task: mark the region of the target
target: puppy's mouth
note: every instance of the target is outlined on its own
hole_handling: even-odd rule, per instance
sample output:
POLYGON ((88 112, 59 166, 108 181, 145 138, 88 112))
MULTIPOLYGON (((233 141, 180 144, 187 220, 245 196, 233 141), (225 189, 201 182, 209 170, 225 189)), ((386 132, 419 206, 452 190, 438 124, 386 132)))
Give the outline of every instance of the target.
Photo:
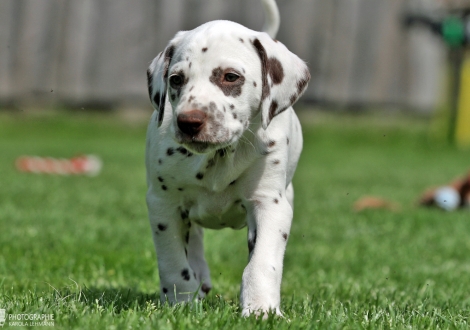
POLYGON ((198 139, 194 137, 177 137, 176 141, 190 151, 197 154, 203 154, 222 149, 226 148, 231 145, 229 141, 224 142, 220 141, 210 141, 202 139, 198 139))

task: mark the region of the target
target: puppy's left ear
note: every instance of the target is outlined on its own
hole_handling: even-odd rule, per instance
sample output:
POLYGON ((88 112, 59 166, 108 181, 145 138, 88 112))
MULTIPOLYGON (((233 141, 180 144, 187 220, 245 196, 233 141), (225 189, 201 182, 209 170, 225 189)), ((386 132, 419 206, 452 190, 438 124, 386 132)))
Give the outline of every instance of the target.
POLYGON ((174 53, 175 46, 171 44, 166 47, 166 49, 157 56, 152 62, 147 70, 147 78, 149 97, 154 108, 158 113, 158 126, 160 126, 163 120, 166 101, 166 84, 168 73, 168 68, 174 53))
POLYGON ((254 47, 257 52, 261 62, 261 76, 262 80, 261 101, 260 109, 263 129, 267 128, 273 117, 284 111, 295 103, 305 90, 310 79, 310 75, 307 65, 299 58, 285 47, 281 42, 274 40, 265 33, 259 33, 252 42, 254 47))

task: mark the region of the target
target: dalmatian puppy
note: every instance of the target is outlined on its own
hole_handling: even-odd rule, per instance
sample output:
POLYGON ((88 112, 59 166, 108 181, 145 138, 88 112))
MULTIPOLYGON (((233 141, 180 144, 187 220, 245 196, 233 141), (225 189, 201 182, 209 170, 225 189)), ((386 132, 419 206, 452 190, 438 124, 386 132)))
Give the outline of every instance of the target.
POLYGON ((304 91, 310 78, 306 64, 283 45, 265 32, 256 32, 231 21, 212 21, 189 31, 179 32, 152 62, 147 72, 149 96, 155 110, 148 125, 146 156, 147 180, 148 185, 147 200, 148 210, 159 270, 161 299, 172 303, 190 301, 196 296, 203 298, 212 287, 209 269, 203 252, 203 228, 218 229, 229 227, 237 230, 247 226, 249 261, 243 273, 240 298, 243 316, 273 312, 280 315, 280 291, 283 267, 283 259, 293 216, 293 188, 291 183, 302 148, 302 137, 300 123, 292 107, 304 91))

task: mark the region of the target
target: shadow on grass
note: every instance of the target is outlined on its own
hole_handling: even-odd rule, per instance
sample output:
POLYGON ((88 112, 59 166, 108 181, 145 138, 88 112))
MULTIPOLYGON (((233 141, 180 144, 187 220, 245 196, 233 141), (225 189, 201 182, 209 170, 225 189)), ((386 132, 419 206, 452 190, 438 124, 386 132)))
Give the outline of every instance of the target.
MULTIPOLYGON (((142 292, 136 288, 128 287, 87 287, 77 288, 68 287, 55 291, 58 299, 63 300, 74 301, 89 307, 91 309, 101 309, 105 311, 111 311, 117 314, 129 310, 139 311, 161 309, 176 309, 181 311, 187 309, 192 309, 191 304, 182 304, 172 305, 167 302, 161 302, 159 292, 149 293, 142 292)), ((211 295, 201 300, 195 299, 200 302, 203 309, 209 310, 219 308, 223 306, 230 306, 231 309, 238 309, 238 302, 226 301, 217 295, 211 295)))

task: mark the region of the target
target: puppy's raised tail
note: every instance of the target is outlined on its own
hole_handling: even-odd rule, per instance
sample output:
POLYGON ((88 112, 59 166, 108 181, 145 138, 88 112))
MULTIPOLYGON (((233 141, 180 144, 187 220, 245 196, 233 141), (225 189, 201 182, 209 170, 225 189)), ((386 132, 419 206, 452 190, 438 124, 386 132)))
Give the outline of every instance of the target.
POLYGON ((278 8, 275 0, 261 0, 264 9, 265 15, 265 23, 263 29, 263 31, 269 34, 273 38, 275 38, 279 28, 280 22, 280 17, 278 8))

